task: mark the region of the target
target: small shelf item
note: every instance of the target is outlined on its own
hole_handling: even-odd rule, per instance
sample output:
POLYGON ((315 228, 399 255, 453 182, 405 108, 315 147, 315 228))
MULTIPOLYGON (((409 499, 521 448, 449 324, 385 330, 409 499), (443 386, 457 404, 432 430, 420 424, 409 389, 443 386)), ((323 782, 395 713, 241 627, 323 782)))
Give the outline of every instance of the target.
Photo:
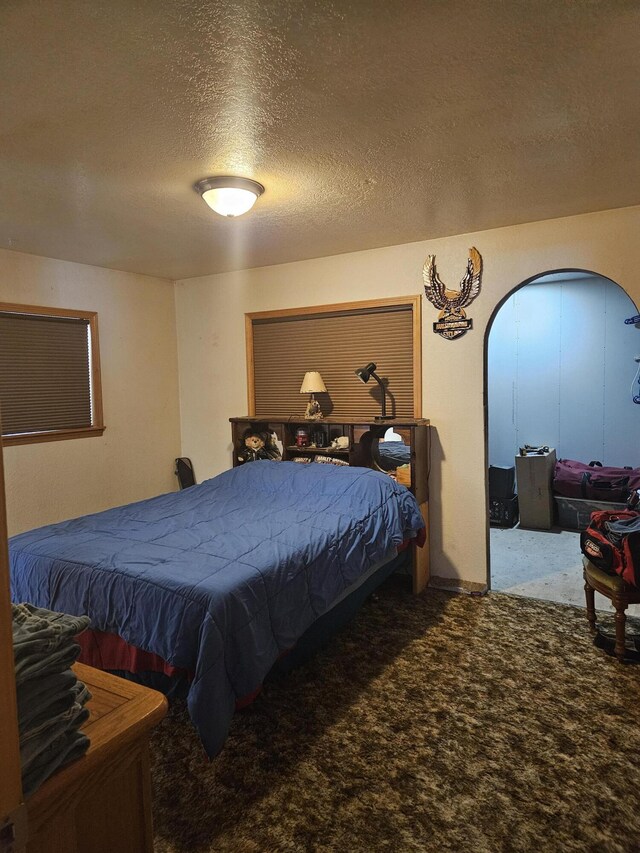
POLYGON ((308 429, 301 427, 296 430, 295 437, 295 448, 304 448, 310 446, 310 438, 308 429))
POLYGON ((349 456, 349 449, 337 449, 330 447, 315 447, 307 446, 301 447, 295 445, 286 447, 286 450, 292 453, 304 453, 328 455, 338 454, 339 455, 349 456))
POLYGON ((301 394, 307 393, 311 395, 305 411, 305 420, 320 420, 324 417, 319 404, 315 399, 314 393, 326 393, 327 390, 321 375, 318 371, 310 371, 305 373, 300 390, 301 394))
POLYGON ((331 456, 319 454, 315 459, 316 463, 331 464, 341 466, 345 466, 349 467, 349 460, 341 459, 336 456, 331 456))
POLYGON ((244 431, 241 438, 241 446, 236 449, 236 461, 241 464, 262 459, 268 459, 277 460, 282 458, 271 431, 249 426, 244 431))

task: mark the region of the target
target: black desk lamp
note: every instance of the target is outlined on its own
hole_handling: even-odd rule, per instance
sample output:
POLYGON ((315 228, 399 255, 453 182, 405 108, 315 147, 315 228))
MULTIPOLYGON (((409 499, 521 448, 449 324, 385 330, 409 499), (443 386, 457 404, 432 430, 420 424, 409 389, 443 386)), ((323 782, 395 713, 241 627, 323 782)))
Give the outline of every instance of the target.
POLYGON ((382 391, 381 404, 381 415, 375 417, 375 421, 393 420, 393 415, 386 415, 386 390, 384 385, 378 376, 375 371, 377 367, 375 363, 371 362, 364 367, 356 370, 355 373, 363 383, 367 383, 372 376, 377 381, 380 386, 382 391))

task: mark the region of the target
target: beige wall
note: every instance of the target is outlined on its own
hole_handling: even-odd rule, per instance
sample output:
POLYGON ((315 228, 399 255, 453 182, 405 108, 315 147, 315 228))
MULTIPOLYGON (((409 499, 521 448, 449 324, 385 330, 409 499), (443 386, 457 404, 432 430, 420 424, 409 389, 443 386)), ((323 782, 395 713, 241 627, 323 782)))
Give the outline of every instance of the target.
MULTIPOLYGON (((468 246, 476 245, 484 260, 483 290, 468 312, 474 329, 457 341, 447 341, 431 331, 437 312, 428 302, 423 305, 423 413, 435 426, 431 480, 432 572, 443 577, 484 583, 487 572, 486 468, 484 426, 484 349, 486 328, 497 305, 514 287, 536 274, 556 269, 577 268, 593 271, 615 280, 640 304, 640 207, 635 207, 324 258, 176 282, 176 294, 183 454, 192 458, 199 481, 230 466, 229 417, 247 413, 244 328, 244 312, 418 293, 422 290, 421 270, 426 255, 434 252, 442 281, 456 288, 466 266, 468 246)), ((375 361, 375 341, 371 343, 371 356, 375 361)))
POLYGON ((172 464, 180 449, 180 435, 174 295, 173 283, 165 280, 0 250, 0 301, 98 311, 105 429, 104 436, 10 447, 4 449, 9 534, 136 500, 177 488, 172 464))
POLYGON ((543 271, 576 267, 611 277, 640 304, 640 242, 640 208, 636 207, 319 259, 177 282, 175 288, 178 336, 177 350, 173 290, 169 281, 0 250, 0 301, 98 310, 106 429, 102 437, 4 448, 10 533, 175 489, 173 458, 180 453, 179 373, 183 454, 192 457, 199 481, 220 472, 230 465, 229 417, 247 412, 244 331, 244 312, 422 292, 421 269, 427 253, 435 253, 441 278, 455 288, 465 268, 467 247, 474 244, 483 256, 485 268, 482 293, 469 309, 475 328, 460 340, 448 342, 430 331, 437 312, 424 302, 423 345, 423 413, 435 425, 431 481, 433 574, 482 583, 485 579, 487 539, 483 394, 484 339, 488 322, 499 302, 519 283, 543 271))

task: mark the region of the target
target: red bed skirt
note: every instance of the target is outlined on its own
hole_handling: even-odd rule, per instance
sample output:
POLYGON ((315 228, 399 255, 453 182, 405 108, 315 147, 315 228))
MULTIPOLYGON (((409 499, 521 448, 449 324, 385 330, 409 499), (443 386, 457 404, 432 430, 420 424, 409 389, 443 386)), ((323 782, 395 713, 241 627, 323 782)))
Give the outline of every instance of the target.
POLYGON ((79 659, 80 662, 102 670, 121 670, 133 673, 150 672, 162 673, 170 677, 178 677, 185 676, 191 679, 192 674, 185 670, 170 665, 156 654, 142 650, 128 643, 117 635, 91 629, 87 629, 76 638, 81 647, 79 659))
MULTIPOLYGON (((187 670, 172 666, 157 655, 138 648, 128 643, 117 635, 95 630, 89 628, 75 638, 82 648, 79 657, 80 662, 102 670, 113 671, 119 670, 135 674, 147 672, 161 673, 170 677, 186 677, 188 681, 192 680, 194 674, 187 670)), ((261 686, 252 693, 235 701, 235 706, 237 710, 247 706, 260 694, 261 686)))

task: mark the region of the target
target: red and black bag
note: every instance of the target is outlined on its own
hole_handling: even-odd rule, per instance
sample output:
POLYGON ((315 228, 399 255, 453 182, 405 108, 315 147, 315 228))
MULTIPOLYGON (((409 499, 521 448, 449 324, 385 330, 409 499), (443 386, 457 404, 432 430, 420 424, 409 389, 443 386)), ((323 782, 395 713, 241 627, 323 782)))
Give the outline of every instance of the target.
POLYGON ((553 484, 553 494, 565 497, 599 501, 624 503, 632 491, 640 488, 640 468, 605 467, 599 462, 593 461, 588 464, 573 460, 561 459, 556 462, 553 484))
POLYGON ((640 586, 640 512, 632 510, 622 510, 618 511, 600 511, 592 513, 590 524, 581 534, 580 539, 581 551, 596 567, 610 574, 618 574, 630 585, 640 586))

